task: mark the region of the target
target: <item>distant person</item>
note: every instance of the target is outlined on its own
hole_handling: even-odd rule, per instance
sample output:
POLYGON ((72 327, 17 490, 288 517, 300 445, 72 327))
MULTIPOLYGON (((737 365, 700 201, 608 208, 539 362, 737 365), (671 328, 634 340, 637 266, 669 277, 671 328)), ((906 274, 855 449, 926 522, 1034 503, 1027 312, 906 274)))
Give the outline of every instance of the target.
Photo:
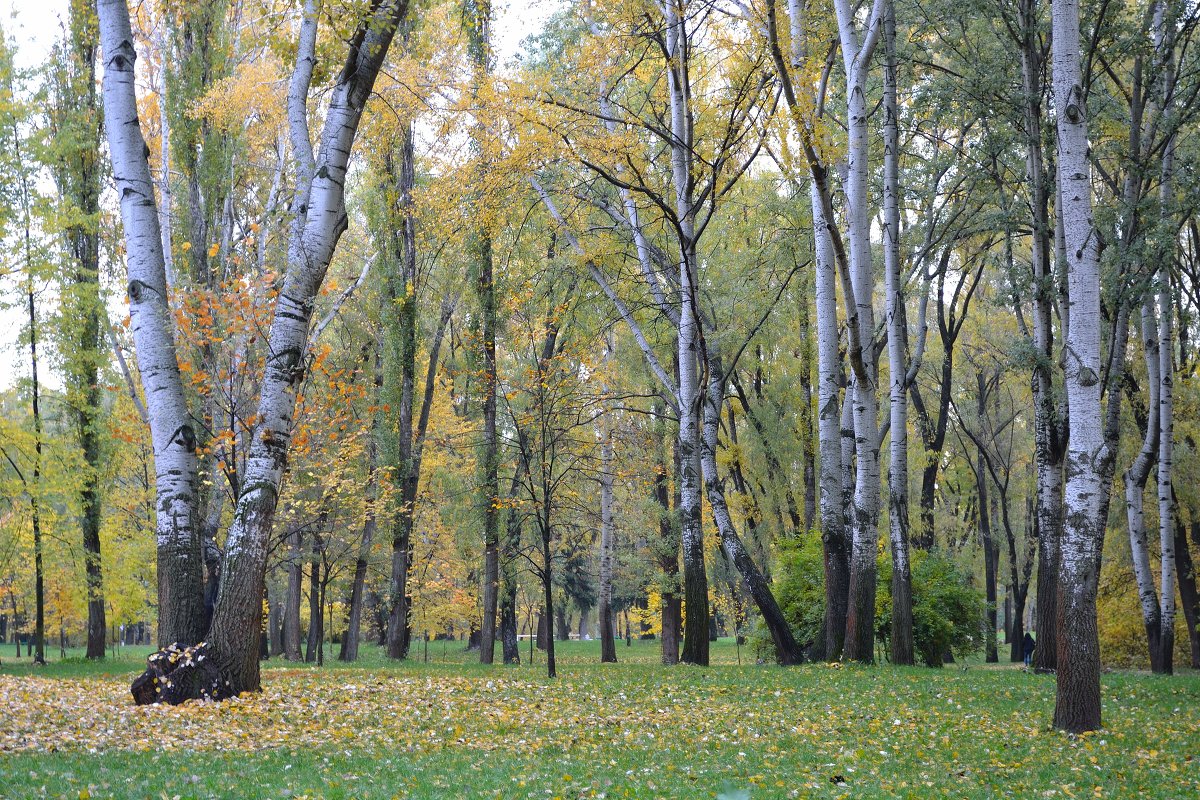
POLYGON ((1036 648, 1036 641, 1030 632, 1025 632, 1023 640, 1023 644, 1024 664, 1028 669, 1031 665, 1033 654, 1036 648))

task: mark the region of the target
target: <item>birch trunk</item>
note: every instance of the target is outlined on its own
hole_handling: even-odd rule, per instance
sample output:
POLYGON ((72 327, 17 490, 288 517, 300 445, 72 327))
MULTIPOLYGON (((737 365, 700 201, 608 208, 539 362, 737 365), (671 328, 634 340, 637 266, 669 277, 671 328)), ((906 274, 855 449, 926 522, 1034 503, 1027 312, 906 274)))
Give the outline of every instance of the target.
POLYGON ((679 231, 680 319, 678 329, 679 440, 682 468, 680 492, 681 536, 683 555, 685 608, 683 662, 707 666, 709 662, 709 609, 701 514, 701 395, 698 371, 699 316, 696 285, 695 208, 692 195, 691 163, 693 149, 691 109, 688 100, 689 87, 688 34, 685 15, 675 3, 664 4, 667 51, 670 59, 667 70, 671 136, 670 161, 679 231))
MULTIPOLYGON (((1159 388, 1157 493, 1159 517, 1161 602, 1160 607, 1160 647, 1159 664, 1162 674, 1173 673, 1174 637, 1176 610, 1175 532, 1173 523, 1174 495, 1172 483, 1174 402, 1173 398, 1174 352, 1172 276, 1175 253, 1173 243, 1168 243, 1158 254, 1158 292, 1159 388)), ((1160 74, 1155 98, 1159 113, 1170 112, 1175 19, 1168 0, 1158 0, 1153 18, 1153 33, 1160 74)), ((1175 142, 1173 134, 1168 133, 1164 147, 1160 172, 1160 213, 1166 226, 1174 226, 1169 217, 1172 201, 1175 142)))
POLYGON ((236 694, 260 687, 258 639, 260 629, 261 603, 269 539, 291 436, 297 390, 304 378, 309 327, 315 301, 338 241, 347 224, 343 193, 350 155, 365 105, 397 28, 407 9, 406 0, 379 3, 353 36, 349 54, 331 93, 318 153, 313 157, 307 123, 307 99, 315 59, 316 15, 312 1, 306 4, 297 64, 289 90, 288 111, 293 147, 302 162, 293 209, 294 220, 288 247, 287 270, 276 306, 268 338, 269 358, 265 367, 256 417, 257 424, 246 466, 246 475, 228 536, 220 588, 210 638, 217 664, 225 676, 223 693, 236 694))
POLYGON ((1032 237, 1030 256, 1033 278, 1033 330, 1036 361, 1031 377, 1034 406, 1038 571, 1036 600, 1038 645, 1033 658, 1034 671, 1051 672, 1056 668, 1057 658, 1055 627, 1059 554, 1062 525, 1063 460, 1066 445, 1062 421, 1055 402, 1053 377, 1055 339, 1052 321, 1055 281, 1050 267, 1051 229, 1049 218, 1049 189, 1042 143, 1043 64, 1037 17, 1037 0, 1019 0, 1018 9, 1022 78, 1025 101, 1023 107, 1026 153, 1026 176, 1029 184, 1032 237))
MULTIPOLYGON (((175 642, 193 645, 204 637, 203 572, 196 504, 198 498, 196 440, 178 367, 159 222, 145 143, 140 126, 135 89, 135 47, 125 0, 99 0, 97 8, 104 62, 103 100, 109 149, 125 233, 127 284, 134 341, 151 429, 156 478, 156 527, 158 574, 159 646, 175 642)), ((262 604, 255 599, 248 602, 255 610, 262 604)), ((254 647, 255 672, 257 676, 257 647, 254 647)), ((253 598, 262 597, 260 585, 253 598)))
POLYGON ((883 37, 885 53, 884 102, 883 250, 886 286, 890 400, 890 443, 888 477, 889 497, 889 530, 893 571, 891 585, 892 608, 891 645, 892 664, 910 665, 914 662, 912 594, 909 554, 908 464, 907 406, 908 380, 907 328, 900 271, 899 150, 894 1, 886 0, 883 22, 883 37))
POLYGON ((874 343, 868 340, 874 330, 873 288, 874 284, 868 213, 868 172, 869 168, 868 111, 866 95, 867 66, 879 34, 881 0, 877 0, 861 45, 850 0, 835 0, 846 78, 848 133, 846 199, 850 252, 850 280, 853 297, 846 300, 854 303, 857 322, 858 346, 863 362, 853 373, 853 415, 855 435, 856 476, 853 508, 848 609, 844 653, 847 660, 873 662, 874 624, 880 483, 878 412, 874 343))
POLYGON ((839 397, 843 374, 838 344, 839 330, 836 306, 836 279, 832 248, 816 181, 810 183, 810 200, 812 208, 815 249, 815 283, 817 330, 818 389, 819 496, 825 587, 824 636, 824 659, 838 661, 843 649, 846 622, 849 567, 843 487, 842 418, 839 397))
POLYGON ((1147 388, 1146 427, 1141 448, 1124 477, 1126 513, 1132 560, 1144 626, 1146 631, 1151 668, 1155 673, 1162 670, 1160 639, 1160 606, 1150 558, 1144 514, 1144 495, 1146 484, 1159 452, 1160 375, 1159 326, 1151 302, 1148 298, 1142 302, 1141 325, 1144 357, 1147 373, 1147 388))
POLYGON ((771 591, 769 582, 759 569, 737 534, 725 498, 717 467, 718 433, 720 425, 720 409, 724 402, 723 384, 725 377, 719 357, 710 352, 708 356, 708 387, 703 399, 704 422, 701 461, 706 492, 717 528, 723 550, 741 576, 757 606, 774 643, 778 663, 785 665, 799 664, 804 658, 795 640, 790 627, 771 591))
POLYGON ((1070 312, 1064 363, 1065 381, 1070 413, 1066 473, 1064 530, 1062 535, 1057 603, 1057 690, 1054 726, 1075 733, 1097 729, 1101 725, 1100 660, 1096 613, 1099 555, 1103 544, 1107 487, 1103 479, 1114 457, 1097 422, 1101 419, 1100 357, 1101 319, 1098 239, 1093 225, 1087 118, 1080 64, 1081 56, 1078 0, 1052 0, 1053 79, 1056 113, 1059 189, 1070 312))

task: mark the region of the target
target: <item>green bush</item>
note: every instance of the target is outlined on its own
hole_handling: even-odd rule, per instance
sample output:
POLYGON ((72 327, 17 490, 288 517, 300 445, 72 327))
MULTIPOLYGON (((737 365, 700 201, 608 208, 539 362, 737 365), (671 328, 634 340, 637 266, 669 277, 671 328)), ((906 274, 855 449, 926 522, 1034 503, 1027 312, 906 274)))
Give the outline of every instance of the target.
MULTIPOLYGON (((821 641, 824 609, 823 543, 818 535, 813 534, 797 539, 781 541, 778 546, 776 572, 772 587, 775 597, 791 627, 798 643, 807 651, 813 644, 821 641)), ((775 662, 775 648, 769 633, 759 617, 749 637, 755 656, 761 661, 775 662)))
MULTIPOLYGON (((961 657, 979 650, 984 642, 984 602, 982 596, 970 587, 966 577, 950 560, 937 553, 913 552, 912 558, 914 650, 929 666, 940 666, 946 653, 961 657)), ((820 537, 814 534, 780 544, 773 588, 776 598, 799 644, 814 657, 820 657, 820 647, 823 643, 824 588, 823 551, 820 537)), ((879 555, 876 601, 876 636, 885 643, 890 639, 892 566, 889 552, 885 551, 879 555)), ((757 657, 764 661, 774 661, 774 648, 770 635, 759 621, 751 635, 751 644, 757 657)))
MULTIPOLYGON (((936 553, 914 551, 911 560, 914 650, 928 666, 941 666, 947 652, 959 658, 978 651, 984 643, 983 625, 985 608, 982 596, 970 586, 965 575, 948 559, 936 553)), ((876 597, 876 637, 886 644, 890 639, 892 604, 890 587, 892 574, 891 554, 885 553, 879 557, 878 586, 876 597)))

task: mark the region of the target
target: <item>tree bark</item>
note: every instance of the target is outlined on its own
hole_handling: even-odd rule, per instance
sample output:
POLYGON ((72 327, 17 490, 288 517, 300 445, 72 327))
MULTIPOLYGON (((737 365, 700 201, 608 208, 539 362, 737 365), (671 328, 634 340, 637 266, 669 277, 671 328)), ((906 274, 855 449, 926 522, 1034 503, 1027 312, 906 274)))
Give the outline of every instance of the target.
POLYGON ((846 79, 848 140, 845 189, 850 250, 849 281, 851 291, 845 302, 854 304, 856 347, 862 360, 853 371, 853 413, 855 436, 856 476, 853 506, 847 622, 843 656, 849 660, 869 663, 874 661, 874 628, 880 479, 876 357, 873 342, 868 339, 874 332, 873 277, 868 208, 869 141, 867 128, 868 112, 866 94, 868 64, 879 35, 882 0, 876 0, 861 43, 850 0, 835 0, 846 79))
POLYGON ((711 351, 707 352, 708 386, 703 398, 703 410, 702 469, 706 492, 724 552, 741 576, 757 606, 775 647, 778 663, 786 665, 799 664, 803 659, 803 655, 767 581, 736 533, 726 501, 717 466, 718 434, 720 423, 720 410, 724 402, 724 383, 726 379, 720 357, 711 351))
POLYGON ((599 573, 599 633, 601 644, 601 663, 617 663, 613 633, 612 590, 612 564, 614 544, 613 499, 613 449, 611 423, 604 419, 601 423, 602 429, 600 488, 601 498, 601 523, 599 573))
POLYGON ((885 55, 884 82, 884 147, 883 248, 886 286, 890 400, 890 441, 888 477, 889 529, 892 566, 891 595, 892 599, 891 660, 894 665, 911 665, 914 661, 912 591, 909 557, 908 458, 907 412, 908 376, 907 330, 902 281, 900 272, 899 151, 897 87, 895 40, 895 13, 893 0, 885 0, 883 35, 885 55))
MULTIPOLYGON (((1078 0, 1052 0, 1053 78, 1056 112, 1059 190, 1071 311, 1065 351, 1065 381, 1070 411, 1065 494, 1065 522, 1062 536, 1057 601, 1057 687, 1054 726, 1073 733, 1097 729, 1101 725, 1100 660, 1096 612, 1099 557, 1105 531, 1105 498, 1109 489, 1102 480, 1115 454, 1110 451, 1101 429, 1100 331, 1101 325, 1099 258, 1098 242, 1092 219, 1091 168, 1088 158, 1088 127, 1080 64, 1081 55, 1078 0)), ((1109 403, 1120 403, 1115 395, 1109 403)))
POLYGON ((815 250, 815 284, 817 325, 818 387, 819 501, 825 590, 824 629, 824 659, 837 661, 842 654, 846 624, 849 571, 849 550, 846 535, 846 520, 843 493, 842 417, 839 396, 844 377, 838 346, 839 330, 836 306, 836 269, 829 236, 829 223, 825 218, 816 181, 810 183, 810 201, 812 210, 815 250))
MULTIPOLYGON (((351 587, 349 603, 347 628, 341 644, 338 660, 345 662, 357 661, 358 655, 366 578, 374 538, 377 528, 376 505, 378 498, 377 455, 377 424, 372 430, 367 443, 367 482, 364 519, 351 587)), ((374 360, 373 394, 375 405, 379 404, 380 391, 383 377, 381 353, 377 349, 374 360)))
MULTIPOLYGON (((136 51, 125 0, 98 0, 97 10, 104 56, 103 100, 110 153, 125 232, 127 287, 137 359, 150 423, 156 478, 156 524, 158 572, 159 646, 174 642, 192 646, 204 637, 203 572, 196 506, 198 494, 196 440, 177 362, 172 313, 169 306, 161 235, 145 142, 140 128, 135 88, 136 51)), ((262 588, 254 585, 245 599, 249 607, 255 607, 262 588)), ((259 626, 248 618, 243 628, 259 626)), ((252 661, 257 676, 257 650, 252 661)))
POLYGON ((288 266, 278 298, 268 338, 268 351, 272 354, 265 367, 245 478, 228 535, 220 590, 209 639, 230 695, 257 689, 260 683, 257 636, 269 538, 288 452, 297 392, 305 373, 304 365, 314 301, 347 221, 344 202, 344 185, 348 162, 363 111, 396 30, 407 9, 407 0, 376 3, 353 36, 351 50, 330 94, 318 155, 314 158, 307 126, 307 98, 313 72, 317 21, 315 4, 310 0, 306 4, 296 68, 289 89, 288 115, 293 147, 300 159, 287 257, 288 266))
POLYGON ((66 58, 53 78, 54 100, 49 116, 57 153, 51 171, 63 203, 68 206, 71 221, 63 234, 72 268, 61 298, 64 323, 69 327, 72 347, 63 354, 67 393, 74 412, 77 437, 85 467, 79 476, 82 540, 86 581, 87 619, 87 658, 96 659, 105 657, 106 625, 100 535, 103 499, 100 477, 102 468, 101 433, 103 414, 98 373, 105 354, 101 328, 104 306, 99 277, 100 112, 94 79, 98 41, 90 6, 76 1, 70 6, 68 39, 63 54, 66 58))

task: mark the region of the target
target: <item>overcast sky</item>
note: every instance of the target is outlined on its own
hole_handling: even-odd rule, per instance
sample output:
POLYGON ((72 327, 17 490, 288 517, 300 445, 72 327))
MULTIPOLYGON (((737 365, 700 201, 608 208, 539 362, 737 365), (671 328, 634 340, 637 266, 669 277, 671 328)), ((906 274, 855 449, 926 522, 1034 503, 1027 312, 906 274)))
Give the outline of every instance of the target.
MULTIPOLYGON (((64 28, 68 0, 0 0, 1 20, 8 40, 17 44, 17 65, 23 68, 37 66, 44 62, 56 37, 64 28)), ((550 13, 560 5, 560 0, 512 0, 496 4, 497 18, 494 27, 498 60, 504 64, 517 52, 523 38, 541 29, 550 13)), ((3 307, 19 300, 19 285, 0 280, 0 389, 8 388, 20 378, 29 376, 28 354, 18 341, 26 312, 23 304, 12 307, 3 307)), ((43 357, 39 366, 39 374, 43 382, 55 387, 61 386, 61 381, 47 369, 47 359, 43 357)))

